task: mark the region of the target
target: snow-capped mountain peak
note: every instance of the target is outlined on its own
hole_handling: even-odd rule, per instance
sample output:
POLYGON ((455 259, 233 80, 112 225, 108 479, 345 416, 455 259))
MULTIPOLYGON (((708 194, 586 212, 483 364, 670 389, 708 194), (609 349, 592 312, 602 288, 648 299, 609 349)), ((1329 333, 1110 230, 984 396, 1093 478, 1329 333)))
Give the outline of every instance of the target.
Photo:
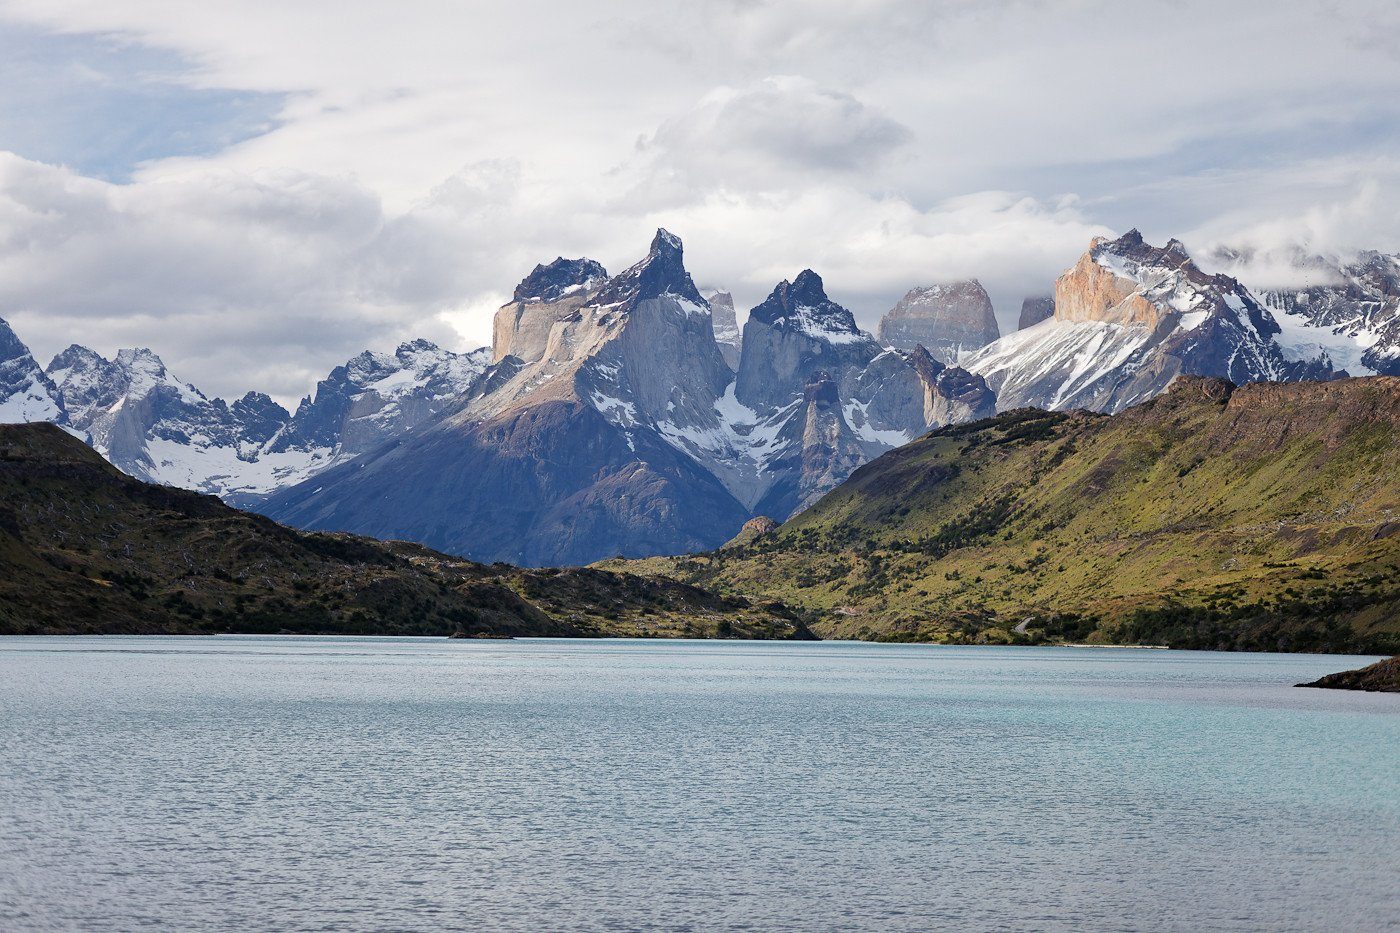
POLYGON ((1057 279, 1052 318, 996 341, 966 361, 967 369, 982 374, 997 393, 1000 407, 1086 408, 1114 412, 1157 395, 1179 374, 1217 376, 1237 382, 1329 377, 1333 371, 1327 359, 1292 355, 1276 339, 1280 326, 1255 297, 1234 278, 1201 271, 1178 240, 1164 248, 1151 245, 1135 229, 1116 239, 1096 238, 1074 266, 1057 279))
POLYGON ((455 353, 422 339, 401 344, 393 354, 364 351, 335 369, 317 385, 314 397, 304 398, 281 432, 271 441, 270 448, 277 452, 299 450, 309 455, 318 451, 335 463, 365 451, 465 403, 468 392, 490 365, 490 349, 483 348, 467 353, 455 353))
POLYGON ((828 298, 821 277, 811 269, 805 269, 791 282, 784 280, 777 285, 764 302, 751 310, 750 319, 780 330, 796 333, 835 344, 873 341, 872 337, 858 328, 852 312, 828 298))
POLYGON ((1400 375, 1400 256, 1371 250, 1346 259, 1313 255, 1297 248, 1260 258, 1251 251, 1221 248, 1214 254, 1232 273, 1248 280, 1259 274, 1267 284, 1257 292, 1281 329, 1278 339, 1293 360, 1324 356, 1337 368, 1356 376, 1375 374, 1400 375), (1279 277, 1281 268, 1293 284, 1282 286, 1268 284, 1268 279, 1279 277))
POLYGON ((54 357, 47 372, 66 411, 64 418, 117 467, 142 479, 215 493, 239 503, 297 481, 407 430, 457 404, 488 364, 489 351, 455 354, 422 339, 401 344, 393 354, 366 351, 351 358, 319 385, 315 398, 305 398, 294 417, 264 393, 250 392, 230 404, 178 379, 155 353, 146 348, 122 349, 111 361, 84 346, 72 345, 54 357))
POLYGON ((27 347, 4 320, 0 318, 0 423, 19 423, 35 421, 50 421, 66 425, 68 419, 61 395, 54 383, 40 368, 27 347))

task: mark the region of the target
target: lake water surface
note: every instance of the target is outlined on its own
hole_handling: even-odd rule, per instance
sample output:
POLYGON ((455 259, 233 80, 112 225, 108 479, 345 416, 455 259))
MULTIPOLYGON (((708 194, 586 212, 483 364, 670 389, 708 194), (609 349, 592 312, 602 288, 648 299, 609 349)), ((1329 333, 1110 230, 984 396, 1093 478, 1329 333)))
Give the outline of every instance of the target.
POLYGON ((524 640, 506 641, 285 637, 0 639, 0 930, 729 929, 776 930, 1379 930, 1400 927, 1400 696, 1296 689, 1289 685, 1366 662, 1346 657, 1078 649, 978 648, 821 643, 524 640))

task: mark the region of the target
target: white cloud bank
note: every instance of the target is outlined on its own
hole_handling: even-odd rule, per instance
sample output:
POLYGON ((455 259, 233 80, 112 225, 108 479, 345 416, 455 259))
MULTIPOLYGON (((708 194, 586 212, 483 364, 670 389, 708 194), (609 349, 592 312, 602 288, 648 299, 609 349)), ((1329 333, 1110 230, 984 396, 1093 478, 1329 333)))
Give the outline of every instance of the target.
MULTIPOLYGON (((560 3, 331 2, 207 4, 175 0, 0 0, 0 27, 63 34, 66 57, 76 37, 160 49, 188 66, 170 79, 193 89, 281 95, 281 111, 257 133, 205 156, 153 158, 146 138, 128 184, 112 184, 14 154, 0 155, 0 311, 42 355, 79 341, 109 352, 119 345, 152 345, 181 376, 222 395, 257 387, 289 399, 350 353, 421 335, 464 349, 488 338, 490 311, 536 261, 587 254, 617 269, 636 258, 658 224, 682 234, 696 279, 734 290, 741 305, 756 304, 778 279, 812 266, 868 326, 910 285, 975 274, 988 285, 1005 323, 1013 321, 1021 295, 1044 290, 1095 234, 1136 225, 1157 240, 1175 234, 1191 244, 1246 243, 1276 255, 1298 243, 1321 252, 1400 247, 1400 168, 1392 154, 1400 137, 1399 25, 1389 4, 1059 0, 928 0, 560 3)), ((0 149, 8 120, 32 121, 12 138, 32 138, 56 115, 0 111, 0 149)))

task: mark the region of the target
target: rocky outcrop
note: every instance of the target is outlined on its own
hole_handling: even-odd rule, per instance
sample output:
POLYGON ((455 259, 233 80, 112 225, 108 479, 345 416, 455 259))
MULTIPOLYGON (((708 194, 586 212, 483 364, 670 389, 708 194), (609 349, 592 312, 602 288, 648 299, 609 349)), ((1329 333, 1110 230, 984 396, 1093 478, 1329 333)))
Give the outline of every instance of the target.
POLYGON ((962 357, 996 340, 1000 335, 992 304, 983 286, 976 279, 932 285, 911 290, 881 319, 877 332, 879 343, 906 351, 922 345, 936 359, 945 364, 957 364, 962 357))
POLYGON ((746 351, 736 378, 736 398, 746 406, 771 409, 787 405, 802 394, 810 377, 821 370, 840 385, 883 352, 871 336, 858 328, 851 312, 827 297, 821 277, 809 269, 800 273, 792 282, 781 281, 761 304, 751 310, 744 329, 743 341, 746 351))
POLYGON ((548 264, 538 264, 516 287, 513 294, 513 302, 528 301, 554 302, 574 293, 586 291, 592 286, 607 278, 607 272, 601 264, 588 258, 568 259, 560 257, 548 264))
POLYGON ((726 292, 716 292, 707 298, 711 312, 714 335, 726 364, 733 370, 738 370, 742 346, 742 335, 737 323, 737 317, 732 296, 726 292))
POLYGON ((758 516, 745 522, 736 536, 723 546, 727 548, 744 546, 773 533, 780 525, 768 516, 758 516))
POLYGON ((1326 379, 1335 373, 1325 358, 1296 359, 1277 340, 1281 328, 1264 306, 1233 277, 1203 273, 1177 240, 1159 248, 1146 243, 1135 229, 1114 241, 1097 237, 1074 267, 1057 279, 1054 318, 998 340, 967 360, 965 368, 984 377, 1003 410, 1028 406, 1052 409, 1082 408, 1113 413, 1158 395, 1179 375, 1212 375, 1240 383, 1264 380, 1326 379))
POLYGON ((778 449, 764 467, 771 480, 754 510, 761 513, 790 517, 813 504, 872 456, 870 452, 845 418, 840 391, 836 382, 825 371, 816 371, 808 377, 800 404, 785 421, 780 432, 778 449))
POLYGON ((923 419, 930 429, 988 417, 996 413, 996 397, 982 378, 959 367, 947 367, 933 358, 926 349, 920 346, 907 356, 918 376, 922 387, 923 419))
POLYGON ((66 424, 68 420, 61 394, 53 382, 41 369, 26 346, 4 320, 0 318, 0 423, 20 423, 44 421, 66 424))
POLYGON ((1179 296, 1193 297, 1219 284, 1194 266, 1182 243, 1173 239, 1162 249, 1146 243, 1138 231, 1133 230, 1118 239, 1096 238, 1072 269, 1060 276, 1056 283, 1054 318, 1059 321, 1137 324, 1155 328, 1166 315, 1181 310, 1170 301, 1179 296))
POLYGON ((995 415, 997 409, 995 393, 991 391, 981 377, 959 367, 947 367, 938 372, 934 379, 925 381, 924 419, 931 428, 977 420, 995 415))
POLYGON ((1023 300, 1018 321, 1018 330, 1024 330, 1054 316, 1055 306, 1055 300, 1053 295, 1028 296, 1023 300))
POLYGON ((262 445, 273 439, 283 428, 290 416, 288 411, 265 394, 250 391, 229 406, 230 413, 242 427, 242 436, 252 444, 262 445))
POLYGON ((1321 383, 1305 382, 1260 382, 1236 388, 1223 380, 1180 377, 1172 386, 1165 403, 1205 398, 1222 403, 1224 413, 1207 439, 1213 451, 1248 451, 1263 458, 1306 426, 1328 452, 1337 449, 1359 429, 1370 426, 1389 433, 1400 419, 1400 378, 1384 377, 1333 380, 1321 383))
POLYGON ((1373 692, 1391 692, 1400 693, 1400 657, 1392 657, 1361 668, 1327 675, 1315 681, 1296 685, 1302 687, 1340 689, 1373 692))

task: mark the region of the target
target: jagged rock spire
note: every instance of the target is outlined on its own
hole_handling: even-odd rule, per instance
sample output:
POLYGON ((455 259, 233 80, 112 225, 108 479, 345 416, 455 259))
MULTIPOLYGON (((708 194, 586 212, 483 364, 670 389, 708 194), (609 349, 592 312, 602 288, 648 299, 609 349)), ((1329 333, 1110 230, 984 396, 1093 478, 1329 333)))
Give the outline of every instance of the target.
POLYGON ((652 240, 647 257, 608 281, 594 300, 598 304, 610 304, 630 300, 646 300, 668 295, 689 301, 703 308, 708 307, 685 268, 683 260, 683 246, 680 238, 660 227, 652 240))
POLYGON ((751 311, 750 319, 779 328, 804 331, 819 336, 834 334, 859 335, 860 331, 851 312, 828 298, 821 277, 811 269, 805 269, 791 282, 784 280, 777 285, 764 302, 751 311))

